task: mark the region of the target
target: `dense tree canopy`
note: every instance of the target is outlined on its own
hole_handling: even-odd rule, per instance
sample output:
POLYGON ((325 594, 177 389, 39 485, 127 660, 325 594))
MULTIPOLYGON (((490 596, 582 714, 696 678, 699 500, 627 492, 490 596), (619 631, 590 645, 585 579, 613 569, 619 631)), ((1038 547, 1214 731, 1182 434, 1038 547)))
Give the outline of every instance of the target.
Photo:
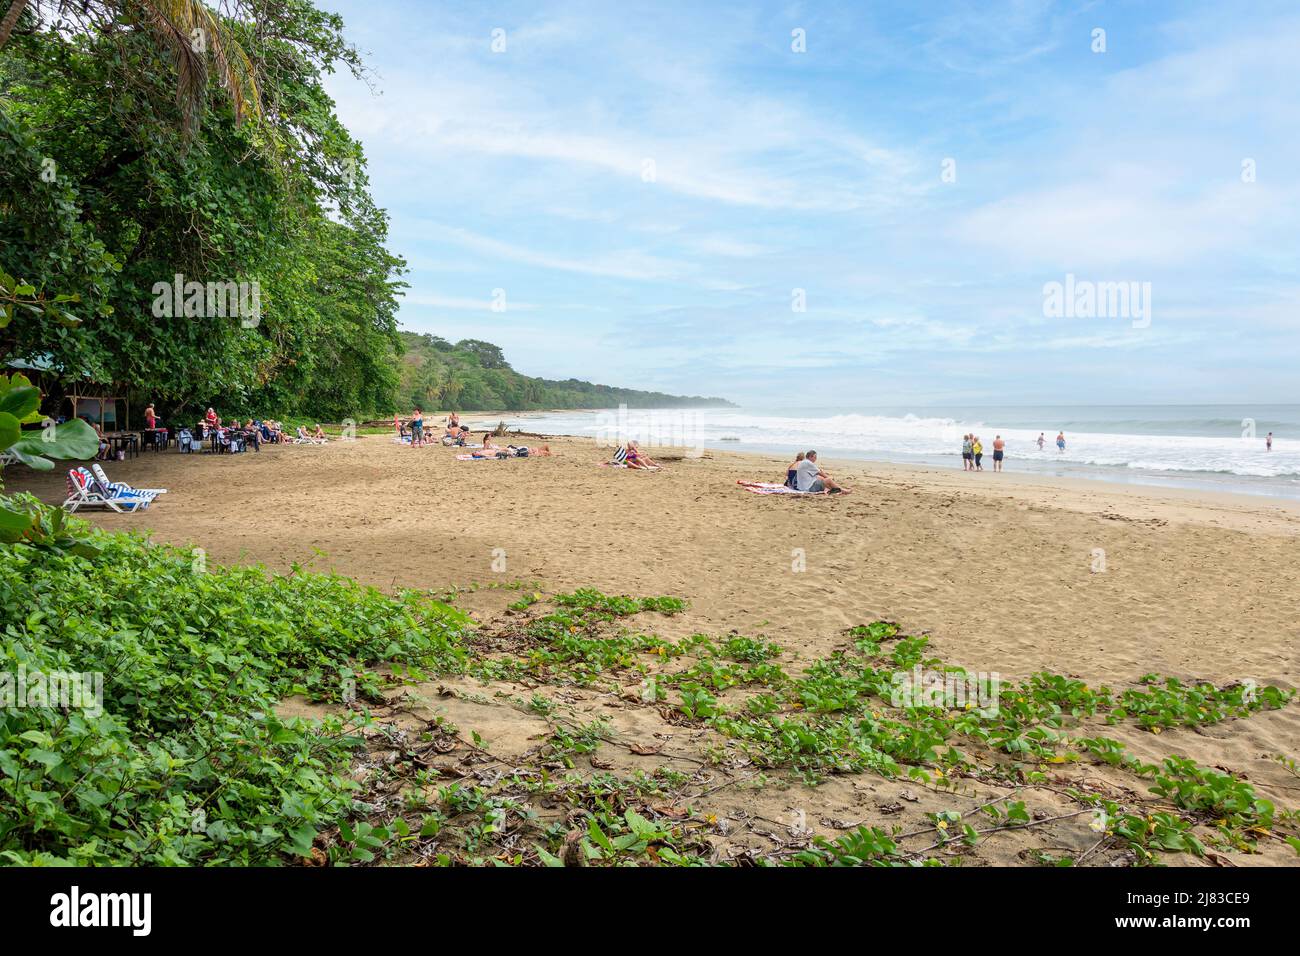
POLYGON ((223 5, 224 16, 195 3, 119 1, 71 5, 28 3, 0 57, 0 267, 41 296, 76 295, 63 309, 80 324, 39 321, 35 311, 19 309, 0 335, 5 357, 50 361, 62 382, 89 378, 173 407, 217 402, 232 410, 304 411, 327 419, 390 406, 396 382, 396 308, 403 263, 385 249, 387 219, 369 197, 362 151, 338 120, 320 81, 325 70, 362 68, 356 53, 342 40, 340 19, 301 0, 241 0, 223 5), (190 283, 208 290, 197 308, 159 308, 159 288, 190 283), (243 310, 235 317, 213 299, 212 289, 241 289, 243 310))

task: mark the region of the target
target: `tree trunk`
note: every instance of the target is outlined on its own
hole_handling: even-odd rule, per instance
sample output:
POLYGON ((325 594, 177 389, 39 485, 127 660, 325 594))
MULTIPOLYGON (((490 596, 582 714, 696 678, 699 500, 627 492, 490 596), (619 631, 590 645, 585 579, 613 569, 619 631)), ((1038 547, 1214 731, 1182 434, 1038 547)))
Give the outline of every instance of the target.
POLYGON ((27 0, 12 0, 8 10, 0 24, 0 49, 5 46, 18 20, 27 4, 27 0))

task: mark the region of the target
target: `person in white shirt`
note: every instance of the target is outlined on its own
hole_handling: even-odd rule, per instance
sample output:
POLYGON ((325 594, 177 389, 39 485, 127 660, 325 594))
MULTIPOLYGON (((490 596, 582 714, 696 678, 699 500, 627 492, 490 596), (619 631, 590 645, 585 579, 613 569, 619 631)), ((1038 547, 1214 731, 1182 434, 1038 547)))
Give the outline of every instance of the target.
POLYGON ((812 492, 847 493, 847 490, 831 479, 818 465, 816 451, 810 450, 796 468, 796 490, 803 492, 812 492))

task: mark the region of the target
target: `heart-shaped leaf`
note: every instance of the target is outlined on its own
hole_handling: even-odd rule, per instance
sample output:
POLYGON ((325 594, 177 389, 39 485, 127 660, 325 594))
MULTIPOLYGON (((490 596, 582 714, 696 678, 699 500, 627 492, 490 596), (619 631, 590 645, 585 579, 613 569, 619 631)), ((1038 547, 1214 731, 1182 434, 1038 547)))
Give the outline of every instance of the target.
POLYGON ((99 437, 93 428, 83 420, 78 419, 57 426, 51 435, 47 430, 26 433, 9 447, 9 451, 15 455, 36 456, 57 459, 87 460, 95 456, 99 448, 99 437))
POLYGON ((40 394, 39 389, 31 386, 12 387, 0 397, 0 411, 8 413, 20 420, 26 419, 34 413, 39 408, 40 394))
POLYGON ((0 450, 6 450, 18 442, 21 436, 21 426, 18 418, 8 412, 0 411, 0 450))

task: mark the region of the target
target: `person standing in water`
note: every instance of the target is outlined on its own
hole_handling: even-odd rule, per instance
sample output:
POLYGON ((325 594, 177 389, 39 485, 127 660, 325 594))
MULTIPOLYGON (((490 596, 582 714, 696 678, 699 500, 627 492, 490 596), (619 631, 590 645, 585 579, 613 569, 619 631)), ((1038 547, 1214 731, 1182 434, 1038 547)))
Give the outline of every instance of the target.
POLYGON ((994 471, 1000 473, 1003 469, 1005 442, 998 434, 993 444, 994 453, 993 451, 994 471))
POLYGON ((1266 451, 1271 452, 1273 441, 1273 434, 1270 430, 1266 437, 1266 451))
POLYGON ((1056 441, 1059 454, 1064 452, 1066 443, 1063 431, 1058 433, 1056 441))
POLYGON ((968 471, 973 470, 973 448, 972 435, 966 433, 963 437, 962 452, 963 470, 968 471))
POLYGON ((1040 434, 1037 440, 1037 444, 1040 452, 1044 449, 1045 443, 1045 434, 1040 432, 1040 434))
POLYGON ((972 436, 973 440, 972 449, 974 461, 974 469, 977 471, 982 471, 982 462, 983 446, 981 441, 978 436, 972 436))

